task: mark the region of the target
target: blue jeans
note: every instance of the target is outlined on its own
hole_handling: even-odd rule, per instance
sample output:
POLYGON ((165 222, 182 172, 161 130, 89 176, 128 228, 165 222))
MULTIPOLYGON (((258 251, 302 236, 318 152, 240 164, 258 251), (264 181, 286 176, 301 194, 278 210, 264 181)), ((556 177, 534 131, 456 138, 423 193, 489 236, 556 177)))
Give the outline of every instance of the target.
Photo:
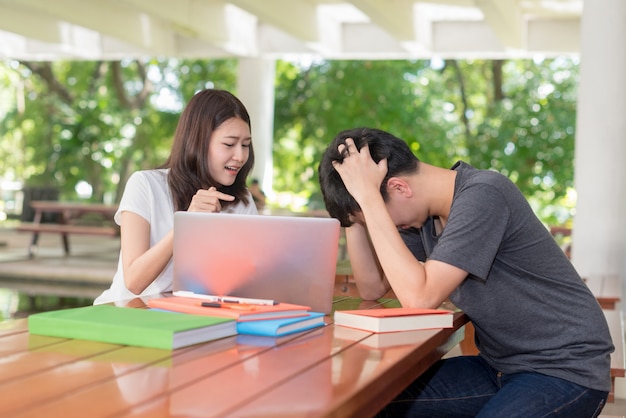
POLYGON ((379 417, 478 417, 483 418, 492 417, 521 418, 550 417, 585 418, 598 417, 605 404, 609 392, 589 389, 565 380, 533 372, 524 372, 507 375, 493 369, 479 356, 460 356, 439 361, 430 369, 414 382, 380 412, 379 417))

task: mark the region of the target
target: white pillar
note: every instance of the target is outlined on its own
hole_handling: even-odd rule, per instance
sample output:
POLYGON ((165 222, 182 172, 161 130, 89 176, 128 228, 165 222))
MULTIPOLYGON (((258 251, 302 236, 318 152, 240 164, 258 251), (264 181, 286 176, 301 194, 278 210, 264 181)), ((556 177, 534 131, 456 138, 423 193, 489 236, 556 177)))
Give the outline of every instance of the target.
POLYGON ((575 185, 578 195, 572 240, 572 261, 582 276, 597 274, 619 274, 622 281, 623 293, 626 297, 626 173, 623 168, 626 157, 626 49, 623 44, 626 39, 626 0, 593 0, 584 2, 581 29, 581 57, 577 115, 575 167, 575 185))
POLYGON ((255 154, 255 165, 250 178, 257 178, 266 194, 271 195, 272 187, 273 162, 272 155, 274 108, 275 69, 275 60, 268 58, 240 58, 238 68, 238 96, 247 108, 251 118, 252 136, 255 154))

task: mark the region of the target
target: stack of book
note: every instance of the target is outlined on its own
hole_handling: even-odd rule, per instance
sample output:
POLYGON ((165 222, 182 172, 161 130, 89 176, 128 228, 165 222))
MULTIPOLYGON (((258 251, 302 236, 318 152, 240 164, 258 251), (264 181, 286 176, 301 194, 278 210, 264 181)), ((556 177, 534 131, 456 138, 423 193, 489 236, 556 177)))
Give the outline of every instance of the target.
POLYGON ((148 306, 153 308, 190 314, 234 318, 237 322, 237 333, 274 337, 278 337, 306 330, 324 325, 323 313, 311 312, 308 306, 283 303, 274 304, 273 302, 255 301, 248 303, 246 299, 233 298, 225 299, 231 303, 218 300, 207 300, 203 298, 175 296, 158 298, 148 300, 148 306))
POLYGON ((334 316, 334 324, 377 333, 408 331, 439 328, 449 328, 453 326, 453 312, 448 310, 440 309, 408 308, 384 308, 380 309, 367 309, 335 311, 334 316))
POLYGON ((149 309, 118 307, 110 305, 97 305, 39 313, 30 315, 28 321, 29 333, 63 338, 82 339, 124 345, 130 345, 170 350, 239 334, 248 334, 272 337, 279 337, 325 325, 322 313, 311 312, 309 307, 284 303, 272 304, 243 303, 232 298, 225 301, 209 301, 177 296, 149 299, 148 303, 149 309))

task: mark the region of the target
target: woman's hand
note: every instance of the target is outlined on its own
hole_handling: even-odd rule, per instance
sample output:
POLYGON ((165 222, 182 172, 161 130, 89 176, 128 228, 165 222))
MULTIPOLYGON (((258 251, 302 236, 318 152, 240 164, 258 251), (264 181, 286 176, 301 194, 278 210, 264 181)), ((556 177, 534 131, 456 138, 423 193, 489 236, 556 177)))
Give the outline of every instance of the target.
POLYGON ((192 199, 188 209, 189 212, 221 212, 221 205, 220 200, 229 201, 233 201, 236 197, 217 191, 216 187, 211 187, 208 189, 201 189, 196 192, 192 199))

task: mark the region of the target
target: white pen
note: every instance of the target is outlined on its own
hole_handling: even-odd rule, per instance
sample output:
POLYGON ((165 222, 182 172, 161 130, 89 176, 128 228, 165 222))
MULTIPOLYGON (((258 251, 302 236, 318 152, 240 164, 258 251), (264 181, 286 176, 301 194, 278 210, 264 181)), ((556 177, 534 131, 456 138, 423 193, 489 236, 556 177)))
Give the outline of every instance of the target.
POLYGON ((200 294, 188 291, 175 291, 172 293, 176 296, 193 298, 219 302, 224 303, 237 303, 241 304, 262 305, 268 305, 270 306, 279 304, 278 302, 271 300, 264 299, 244 298, 228 296, 217 296, 200 294))
POLYGON ((227 297, 219 297, 219 300, 223 303, 235 303, 255 305, 276 305, 280 303, 272 300, 260 299, 248 298, 244 298, 225 296, 227 297))
POLYGON ((216 302, 220 301, 220 298, 216 296, 207 295, 195 293, 190 291, 184 291, 180 290, 182 291, 174 291, 173 294, 175 296, 192 298, 206 300, 216 302))

